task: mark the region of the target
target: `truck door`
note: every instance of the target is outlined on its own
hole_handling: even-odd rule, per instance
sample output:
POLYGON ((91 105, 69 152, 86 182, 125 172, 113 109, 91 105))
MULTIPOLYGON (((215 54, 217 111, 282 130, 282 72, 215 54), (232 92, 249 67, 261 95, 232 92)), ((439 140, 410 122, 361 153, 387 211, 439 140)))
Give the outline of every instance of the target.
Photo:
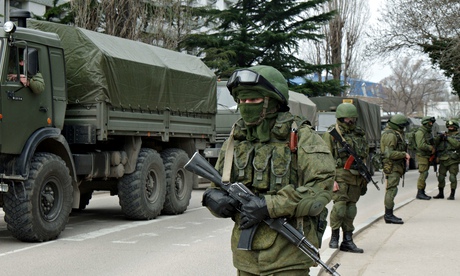
POLYGON ((33 132, 40 128, 52 125, 51 117, 52 119, 51 82, 46 47, 29 43, 27 48, 22 46, 17 46, 9 47, 9 53, 5 53, 8 61, 4 66, 4 71, 6 72, 3 76, 1 99, 1 108, 0 139, 2 147, 1 152, 6 153, 19 154, 27 140, 33 132), (30 85, 30 79, 40 73, 43 78, 45 86, 43 91, 33 92, 30 85), (29 85, 25 78, 26 69, 29 85), (24 58, 26 54, 28 58, 24 58))

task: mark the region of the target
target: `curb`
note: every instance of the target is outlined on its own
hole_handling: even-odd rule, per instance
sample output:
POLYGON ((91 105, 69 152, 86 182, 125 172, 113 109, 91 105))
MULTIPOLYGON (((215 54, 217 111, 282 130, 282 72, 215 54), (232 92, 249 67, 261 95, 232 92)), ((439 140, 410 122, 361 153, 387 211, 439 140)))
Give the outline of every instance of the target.
MULTIPOLYGON (((383 217, 384 213, 385 212, 381 212, 371 217, 364 222, 356 226, 355 230, 353 234, 356 235, 366 229, 375 222, 383 217)), ((321 258, 324 263, 330 266, 332 266, 331 262, 333 258, 340 250, 338 249, 332 249, 328 247, 321 253, 321 258)), ((316 267, 311 267, 309 275, 312 276, 316 276, 326 271, 319 265, 316 267)), ((415 200, 415 197, 406 200, 400 203, 395 205, 394 210, 396 210, 406 205, 415 200)), ((327 240, 331 237, 327 236, 322 239, 322 244, 328 244, 327 240)), ((340 269, 340 265, 338 269, 340 269)))

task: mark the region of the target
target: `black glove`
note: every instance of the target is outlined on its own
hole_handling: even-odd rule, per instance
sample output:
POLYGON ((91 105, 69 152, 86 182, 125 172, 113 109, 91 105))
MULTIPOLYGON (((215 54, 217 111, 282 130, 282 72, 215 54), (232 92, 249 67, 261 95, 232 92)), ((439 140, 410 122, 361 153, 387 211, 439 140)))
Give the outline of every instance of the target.
POLYGON ((239 196, 249 201, 241 206, 241 216, 240 229, 245 229, 250 228, 254 225, 259 223, 265 219, 269 217, 269 214, 265 198, 260 198, 256 196, 252 195, 243 194, 239 194, 239 196))
POLYGON ((367 185, 368 184, 364 185, 361 187, 361 191, 360 195, 362 196, 366 194, 367 190, 367 185))
POLYGON ((217 189, 207 189, 203 194, 202 205, 207 207, 214 213, 218 216, 223 218, 232 217, 237 211, 236 206, 238 206, 238 201, 229 196, 225 191, 217 189))

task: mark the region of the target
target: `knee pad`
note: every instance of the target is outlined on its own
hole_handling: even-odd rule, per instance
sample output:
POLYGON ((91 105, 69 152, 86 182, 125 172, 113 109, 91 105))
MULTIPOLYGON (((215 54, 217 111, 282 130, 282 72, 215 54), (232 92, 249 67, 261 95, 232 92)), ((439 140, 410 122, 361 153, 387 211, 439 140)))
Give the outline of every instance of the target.
POLYGON ((347 216, 349 218, 353 219, 355 218, 357 214, 357 210, 356 205, 355 203, 350 203, 347 207, 346 217, 347 216))
POLYGON ((345 217, 347 209, 346 202, 344 201, 339 201, 335 203, 334 204, 332 213, 333 212, 334 212, 336 217, 343 218, 345 217))

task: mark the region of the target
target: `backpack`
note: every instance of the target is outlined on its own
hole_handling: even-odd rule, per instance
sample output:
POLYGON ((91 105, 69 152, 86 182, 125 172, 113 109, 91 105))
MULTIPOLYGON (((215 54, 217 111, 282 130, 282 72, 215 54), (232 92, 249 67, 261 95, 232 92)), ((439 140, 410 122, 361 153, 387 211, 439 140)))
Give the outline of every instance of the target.
POLYGON ((416 150, 416 143, 415 134, 418 130, 421 127, 419 126, 413 126, 409 132, 405 134, 406 141, 408 145, 408 149, 411 150, 416 150))

